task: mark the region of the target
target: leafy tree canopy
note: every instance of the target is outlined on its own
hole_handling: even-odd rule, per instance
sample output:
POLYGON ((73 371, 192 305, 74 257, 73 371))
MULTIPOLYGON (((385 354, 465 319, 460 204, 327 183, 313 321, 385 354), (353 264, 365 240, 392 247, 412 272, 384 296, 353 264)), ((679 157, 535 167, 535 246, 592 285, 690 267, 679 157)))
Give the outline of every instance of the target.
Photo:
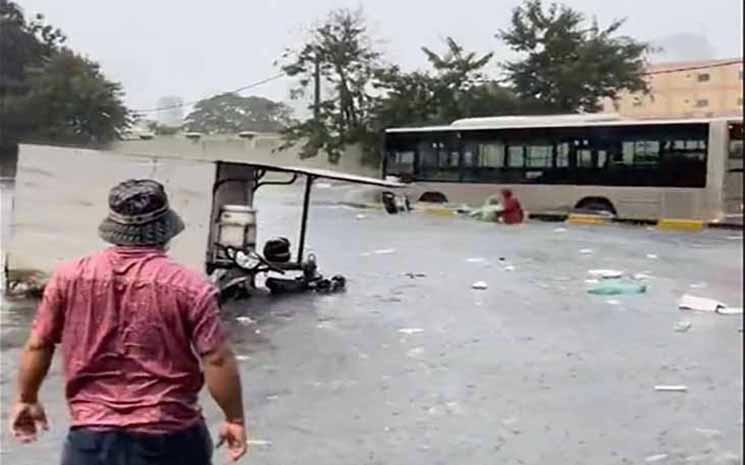
POLYGON ((290 124, 292 110, 286 105, 266 98, 255 96, 244 97, 234 93, 224 93, 202 100, 195 105, 194 109, 186 118, 183 126, 185 130, 211 134, 228 133, 237 133, 243 131, 270 132, 280 132, 290 124))
POLYGON ((523 99, 539 101, 548 111, 565 113, 599 111, 601 99, 608 97, 616 99, 620 90, 648 92, 648 88, 643 76, 646 54, 651 51, 649 44, 635 40, 630 37, 617 34, 625 20, 617 20, 602 29, 594 19, 588 24, 583 14, 567 6, 554 3, 545 8, 541 0, 526 0, 523 4, 513 10, 510 27, 496 34, 513 50, 521 54, 522 58, 504 63, 505 71, 518 96, 523 99))
POLYGON ((0 0, 0 98, 3 104, 0 109, 0 146, 13 148, 19 139, 32 139, 63 143, 106 143, 118 137, 121 131, 131 125, 131 115, 123 102, 123 92, 120 84, 108 80, 102 73, 97 63, 70 50, 65 45, 66 38, 60 30, 45 23, 43 16, 39 14, 30 20, 26 19, 21 8, 16 3, 6 0, 0 0))
POLYGON ((310 89, 315 89, 315 74, 317 65, 321 87, 330 90, 329 94, 319 98, 318 104, 311 103, 308 108, 313 111, 315 117, 291 126, 285 131, 286 147, 302 144, 300 154, 302 158, 315 156, 321 151, 326 153, 330 161, 337 162, 345 146, 367 138, 374 101, 370 93, 375 72, 379 65, 380 53, 373 48, 361 11, 341 10, 331 12, 323 23, 312 29, 308 41, 298 50, 287 50, 281 68, 288 76, 297 78, 298 84, 291 94, 294 99, 308 97, 310 89))

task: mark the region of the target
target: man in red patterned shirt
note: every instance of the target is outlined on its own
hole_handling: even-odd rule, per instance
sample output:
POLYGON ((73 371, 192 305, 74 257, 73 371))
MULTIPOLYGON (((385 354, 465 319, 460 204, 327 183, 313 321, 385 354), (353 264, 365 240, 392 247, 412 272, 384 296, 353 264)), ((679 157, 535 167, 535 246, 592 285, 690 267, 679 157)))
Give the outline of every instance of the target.
POLYGON ((48 283, 21 360, 17 396, 10 420, 13 433, 22 442, 35 441, 39 429, 48 429, 46 416, 37 394, 50 365, 57 343, 62 346, 67 401, 72 420, 62 456, 62 465, 140 465, 161 464, 210 465, 213 446, 198 404, 198 394, 206 380, 210 393, 226 415, 218 438, 227 443, 230 457, 235 461, 245 454, 247 445, 240 379, 236 361, 221 324, 216 289, 201 276, 173 262, 165 255, 168 242, 185 228, 183 222, 169 206, 164 187, 153 180, 129 180, 112 188, 109 198, 110 215, 99 226, 99 235, 114 247, 58 267, 48 283))

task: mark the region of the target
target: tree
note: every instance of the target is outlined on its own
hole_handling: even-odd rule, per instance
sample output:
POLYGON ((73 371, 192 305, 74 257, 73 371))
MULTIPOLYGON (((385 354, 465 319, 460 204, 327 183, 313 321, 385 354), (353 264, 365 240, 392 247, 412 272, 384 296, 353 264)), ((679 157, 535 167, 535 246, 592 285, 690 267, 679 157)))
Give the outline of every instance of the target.
POLYGON ((624 23, 624 19, 613 21, 607 28, 600 28, 595 19, 587 26, 584 14, 565 6, 552 3, 545 9, 541 0, 526 0, 523 4, 513 10, 510 28, 497 34, 513 51, 526 55, 521 59, 507 62, 504 66, 507 76, 521 100, 537 100, 549 111, 563 113, 599 111, 602 98, 616 99, 621 90, 632 92, 648 92, 648 86, 643 78, 646 56, 651 50, 649 44, 616 34, 624 23))
POLYGON ((61 31, 45 23, 43 15, 37 15, 31 20, 26 19, 21 8, 16 3, 6 0, 0 0, 0 124, 0 151, 11 154, 17 150, 17 142, 25 138, 41 139, 68 143, 107 142, 118 136, 119 132, 127 127, 131 120, 129 111, 122 102, 122 90, 120 84, 108 81, 94 61, 76 54, 64 46, 66 39, 61 31))
POLYGON ((402 72, 396 65, 382 70, 377 73, 376 87, 384 91, 383 97, 379 98, 376 110, 376 118, 379 127, 436 124, 448 124, 457 119, 471 117, 500 115, 517 113, 521 106, 513 92, 489 78, 483 70, 493 57, 491 53, 480 56, 475 52, 468 52, 452 38, 448 37, 446 41, 447 49, 445 53, 439 54, 425 47, 421 47, 433 69, 428 71, 402 72))
MULTIPOLYGON (((290 126, 284 133, 285 141, 284 148, 302 144, 300 152, 301 158, 313 157, 323 150, 327 155, 330 162, 337 163, 346 145, 364 140, 369 137, 371 111, 374 101, 370 93, 375 71, 379 65, 380 54, 372 47, 361 11, 352 11, 344 9, 331 12, 324 22, 312 30, 308 41, 298 50, 288 50, 281 68, 287 75, 298 79, 298 84, 292 93, 293 99, 307 97, 310 88, 319 89, 324 85, 332 90, 330 96, 323 98, 318 97, 308 107, 313 113, 314 117, 290 126)), ((316 89, 314 97, 319 96, 316 89)))
POLYGON ((28 130, 32 122, 31 117, 19 100, 29 91, 28 72, 39 68, 52 53, 66 41, 62 32, 45 24, 43 16, 38 15, 32 20, 27 22, 22 10, 16 3, 5 0, 0 0, 0 156, 3 160, 16 156, 18 139, 28 130))
POLYGON ((488 53, 478 58, 477 52, 468 52, 451 37, 447 37, 445 41, 447 46, 447 51, 441 55, 434 52, 426 47, 421 47, 435 72, 436 95, 440 113, 437 119, 448 123, 454 119, 471 116, 468 105, 474 103, 474 99, 468 97, 470 92, 487 81, 487 77, 482 71, 492 58, 494 53, 488 53))
POLYGON ((63 143, 101 144, 119 138, 121 130, 129 126, 132 121, 131 115, 122 102, 123 92, 120 84, 106 79, 101 72, 98 64, 67 49, 61 49, 52 56, 38 72, 32 73, 29 80, 30 86, 29 92, 22 100, 22 106, 31 116, 32 124, 28 136, 35 139, 63 143))
POLYGON ((291 122, 291 110, 287 105, 270 100, 266 98, 255 96, 244 97, 234 93, 224 93, 202 100, 196 104, 194 110, 185 118, 184 127, 187 131, 194 131, 212 134, 221 133, 237 133, 243 131, 270 132, 279 132, 285 129, 291 122))

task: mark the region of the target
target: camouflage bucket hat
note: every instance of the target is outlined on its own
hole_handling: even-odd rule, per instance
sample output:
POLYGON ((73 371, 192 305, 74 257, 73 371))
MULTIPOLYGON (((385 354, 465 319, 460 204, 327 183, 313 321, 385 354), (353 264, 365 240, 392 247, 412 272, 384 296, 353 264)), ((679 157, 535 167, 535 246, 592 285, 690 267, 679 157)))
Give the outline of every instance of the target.
POLYGON ((119 184, 111 189, 109 196, 109 215, 103 220, 98 229, 100 237, 105 241, 116 245, 133 246, 163 245, 184 230, 184 223, 177 213, 170 209, 167 195, 163 186, 154 180, 129 180, 119 184))

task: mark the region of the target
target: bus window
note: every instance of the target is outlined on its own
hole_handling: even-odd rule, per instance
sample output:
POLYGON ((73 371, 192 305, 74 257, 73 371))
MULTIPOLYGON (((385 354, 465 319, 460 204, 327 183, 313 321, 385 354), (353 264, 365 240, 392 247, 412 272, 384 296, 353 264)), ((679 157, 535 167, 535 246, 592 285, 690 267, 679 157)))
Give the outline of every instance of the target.
POLYGON ((415 152, 410 150, 408 151, 394 151, 388 153, 388 160, 386 169, 388 174, 396 176, 406 175, 410 176, 414 174, 414 170, 415 152))
POLYGON ((622 152, 614 154, 613 161, 613 165, 629 166, 633 166, 634 162, 635 144, 634 142, 623 142, 622 147, 622 152))
POLYGON ((739 160, 743 159, 743 124, 731 124, 729 127, 729 159, 739 160))
POLYGON ((604 169, 606 166, 608 158, 606 150, 598 150, 597 155, 597 168, 604 169))
POLYGON ((638 141, 634 143, 634 165, 655 165, 659 163, 660 155, 660 145, 659 141, 638 141))
POLYGON ((585 149, 577 150, 577 166, 580 168, 593 168, 592 154, 591 150, 585 149))
POLYGON ((677 139, 672 141, 666 141, 663 145, 662 152, 668 162, 681 161, 681 160, 704 161, 706 157, 706 140, 686 140, 677 139))
POLYGON ((525 166, 525 147, 521 146, 508 146, 508 167, 513 168, 521 168, 525 166))
POLYGON ((462 161, 463 165, 462 175, 464 181, 489 182, 499 182, 501 170, 504 166, 504 146, 501 142, 495 141, 472 141, 464 143, 463 150, 463 157, 462 161))
POLYGON ((731 140, 730 144, 729 159, 743 159, 743 140, 731 140))
POLYGON ((564 142, 557 145, 557 154, 555 167, 559 168, 568 168, 570 165, 569 160, 570 148, 568 143, 564 142))
POLYGON ((552 164, 553 145, 533 145, 526 147, 527 152, 526 163, 526 167, 551 168, 553 163, 552 164))
POLYGON ((424 180, 436 181, 437 180, 459 180, 459 152, 450 145, 442 141, 432 141, 428 140, 419 143, 417 147, 419 156, 418 177, 424 180))

